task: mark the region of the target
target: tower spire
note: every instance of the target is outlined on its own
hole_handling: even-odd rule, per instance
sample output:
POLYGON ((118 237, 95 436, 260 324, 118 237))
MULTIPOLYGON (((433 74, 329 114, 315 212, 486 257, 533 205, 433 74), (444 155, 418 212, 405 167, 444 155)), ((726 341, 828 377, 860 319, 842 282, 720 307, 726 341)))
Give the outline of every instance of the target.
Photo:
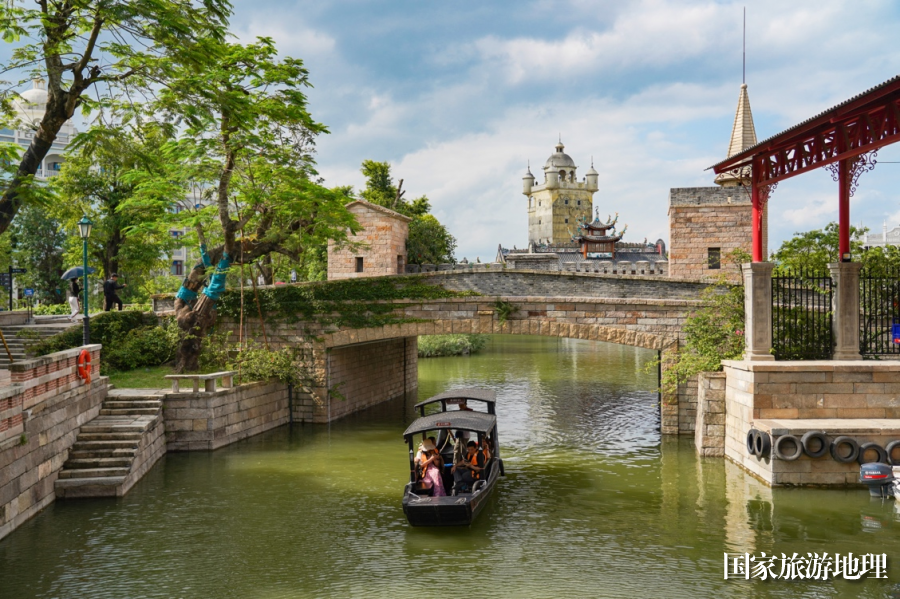
MULTIPOLYGON (((757 138, 750 105, 746 81, 746 8, 744 8, 744 41, 743 82, 740 88, 740 93, 731 136, 726 157, 730 157, 741 152, 746 149, 757 144, 757 138)), ((715 183, 724 186, 735 186, 741 184, 742 180, 749 178, 749 169, 743 169, 739 176, 733 173, 722 173, 716 177, 715 183)))

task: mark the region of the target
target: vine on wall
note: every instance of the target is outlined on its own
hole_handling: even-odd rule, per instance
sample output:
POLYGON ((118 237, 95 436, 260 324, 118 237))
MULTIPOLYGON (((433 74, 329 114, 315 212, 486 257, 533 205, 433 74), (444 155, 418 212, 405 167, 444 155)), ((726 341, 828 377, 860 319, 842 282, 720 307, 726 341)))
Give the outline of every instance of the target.
MULTIPOLYGON (((410 322, 411 319, 393 314, 398 307, 394 300, 429 300, 481 295, 472 291, 452 291, 437 285, 424 283, 417 277, 383 277, 314 283, 294 286, 277 286, 259 290, 259 302, 262 313, 266 315, 266 320, 293 323, 305 321, 317 323, 323 327, 331 327, 358 329, 410 322)), ((239 290, 230 290, 222 295, 218 307, 219 315, 237 320, 240 316, 241 305, 239 290)), ((258 313, 254 302, 244 302, 244 317, 254 318, 258 313)))

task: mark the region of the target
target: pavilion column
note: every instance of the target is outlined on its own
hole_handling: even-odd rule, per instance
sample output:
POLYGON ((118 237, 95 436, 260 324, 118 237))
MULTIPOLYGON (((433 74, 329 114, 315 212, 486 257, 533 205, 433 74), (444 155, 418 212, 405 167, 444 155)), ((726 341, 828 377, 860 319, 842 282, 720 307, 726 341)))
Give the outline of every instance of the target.
POLYGON ((850 197, 851 193, 850 186, 850 159, 839 160, 838 169, 839 195, 839 250, 838 261, 850 261, 850 197))
POLYGON ((763 214, 763 195, 756 180, 757 165, 754 162, 753 176, 751 184, 752 224, 751 222, 752 240, 752 261, 755 263, 763 262, 765 258, 763 251, 762 218, 763 214))
MULTIPOLYGON (((775 359, 771 352, 772 346, 772 274, 774 265, 768 262, 754 261, 755 262, 742 264, 744 283, 745 307, 745 345, 744 360, 753 361, 766 361, 775 359)), ((754 228, 754 252, 756 238, 754 228)))
POLYGON ((859 309, 859 278, 862 264, 857 262, 839 262, 828 265, 834 284, 832 300, 833 321, 832 325, 835 343, 833 360, 858 360, 862 359, 860 352, 859 309))

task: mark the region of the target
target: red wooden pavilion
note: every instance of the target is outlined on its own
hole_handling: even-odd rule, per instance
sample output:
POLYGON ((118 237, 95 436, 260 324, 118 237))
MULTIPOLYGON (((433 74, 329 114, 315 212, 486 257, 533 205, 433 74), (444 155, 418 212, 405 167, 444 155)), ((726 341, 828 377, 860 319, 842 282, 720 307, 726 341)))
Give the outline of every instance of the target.
POLYGON ((742 151, 711 167, 716 174, 729 173, 739 176, 750 171, 753 218, 752 237, 752 258, 755 263, 765 261, 762 251, 762 216, 764 206, 778 182, 820 167, 829 168, 833 178, 839 185, 839 249, 841 261, 850 261, 850 223, 849 200, 857 188, 859 176, 864 172, 872 170, 876 164, 875 155, 880 148, 900 141, 900 76, 896 76, 807 120, 742 151))

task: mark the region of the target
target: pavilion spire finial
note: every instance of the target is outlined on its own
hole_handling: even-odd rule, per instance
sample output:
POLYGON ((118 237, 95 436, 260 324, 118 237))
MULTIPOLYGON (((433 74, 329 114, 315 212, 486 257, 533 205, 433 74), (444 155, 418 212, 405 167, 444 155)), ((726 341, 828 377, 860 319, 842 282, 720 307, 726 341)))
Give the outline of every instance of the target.
POLYGON ((742 72, 742 83, 746 86, 746 6, 743 9, 743 44, 742 49, 743 49, 742 72))

